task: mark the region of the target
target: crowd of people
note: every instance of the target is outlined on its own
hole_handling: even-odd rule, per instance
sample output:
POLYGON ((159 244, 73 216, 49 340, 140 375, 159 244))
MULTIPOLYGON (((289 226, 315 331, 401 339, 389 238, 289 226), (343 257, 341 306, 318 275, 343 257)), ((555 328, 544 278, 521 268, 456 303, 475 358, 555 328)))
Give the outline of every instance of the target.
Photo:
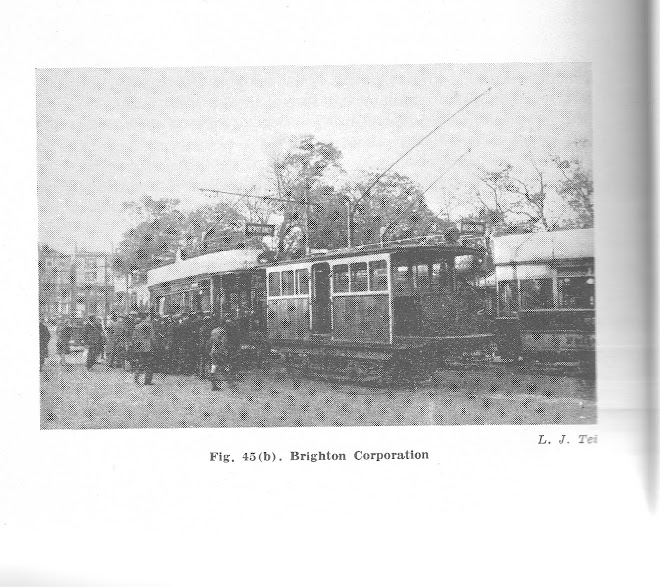
MULTIPOLYGON (((143 384, 151 386, 154 373, 177 375, 195 375, 210 380, 213 389, 219 389, 222 381, 232 379, 244 365, 241 349, 246 342, 250 342, 250 313, 239 310, 236 316, 226 315, 220 317, 202 313, 184 313, 176 316, 152 317, 148 312, 132 312, 126 315, 112 315, 105 327, 97 317, 89 315, 83 326, 80 341, 85 349, 85 366, 91 371, 101 356, 105 357, 106 369, 122 368, 133 371, 136 384, 140 384, 140 376, 144 375, 143 384)), ((65 365, 74 331, 73 323, 67 318, 62 318, 55 328, 56 350, 61 365, 65 365)), ((50 333, 42 320, 40 327, 41 367, 48 352, 50 333)), ((260 356, 263 349, 257 349, 260 356)))

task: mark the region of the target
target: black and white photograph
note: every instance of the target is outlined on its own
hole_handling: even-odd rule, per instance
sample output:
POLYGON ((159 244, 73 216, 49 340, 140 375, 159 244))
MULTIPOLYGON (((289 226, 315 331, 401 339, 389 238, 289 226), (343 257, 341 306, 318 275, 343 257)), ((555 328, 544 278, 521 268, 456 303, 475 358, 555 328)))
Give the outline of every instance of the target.
POLYGON ((36 70, 37 188, 39 222, 40 420, 42 429, 127 428, 588 424, 597 423, 594 221, 594 187, 592 175, 591 66, 585 63, 450 64, 407 65, 144 68, 57 68, 36 70))
POLYGON ((655 586, 658 582, 658 294, 657 117, 658 78, 653 64, 660 14, 648 0, 337 0, 327 4, 294 0, 84 0, 25 0, 3 6, 0 139, 3 204, 0 469, 0 587, 426 586, 588 587, 594 585, 655 586))

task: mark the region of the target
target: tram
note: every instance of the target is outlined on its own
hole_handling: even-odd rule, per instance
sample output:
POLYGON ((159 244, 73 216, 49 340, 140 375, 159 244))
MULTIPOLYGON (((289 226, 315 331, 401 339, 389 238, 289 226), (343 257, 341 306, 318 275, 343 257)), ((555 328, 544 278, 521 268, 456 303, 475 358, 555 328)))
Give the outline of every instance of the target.
POLYGON ((593 240, 593 229, 570 230, 502 236, 494 239, 494 257, 498 307, 497 330, 497 345, 502 355, 508 358, 548 361, 577 360, 590 364, 595 364, 595 282, 593 240))
POLYGON ((150 293, 152 311, 158 316, 169 316, 185 313, 225 315, 237 316, 240 312, 253 316, 251 328, 265 332, 265 273, 260 266, 259 260, 264 250, 257 248, 239 248, 204 254, 186 259, 178 259, 173 263, 149 270, 147 276, 147 283, 150 293))
POLYGON ((450 354, 484 348, 491 341, 490 322, 484 312, 484 301, 479 292, 456 274, 456 258, 482 255, 484 251, 454 242, 431 242, 427 239, 420 242, 392 243, 379 246, 338 250, 266 266, 267 286, 267 336, 271 349, 290 366, 340 379, 387 384, 450 354))

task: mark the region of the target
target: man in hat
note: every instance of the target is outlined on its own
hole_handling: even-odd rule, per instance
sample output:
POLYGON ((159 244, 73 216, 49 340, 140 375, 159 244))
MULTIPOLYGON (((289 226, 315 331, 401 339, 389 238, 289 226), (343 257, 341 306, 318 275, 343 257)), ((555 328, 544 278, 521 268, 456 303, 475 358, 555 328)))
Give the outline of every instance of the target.
POLYGON ((39 333, 40 355, 40 372, 43 367, 45 359, 48 354, 48 347, 51 336, 50 332, 47 326, 44 321, 44 317, 40 317, 39 326, 39 333))
POLYGON ((121 326, 115 313, 112 313, 108 324, 106 328, 107 340, 107 369, 117 366, 119 353, 118 343, 119 333, 121 326))
POLYGON ((152 385, 153 371, 153 361, 157 346, 156 337, 153 324, 147 312, 141 312, 139 315, 140 320, 133 330, 132 339, 134 356, 136 361, 136 366, 134 376, 135 383, 139 385, 139 376, 144 373, 144 385, 152 385))
POLYGON ((83 340, 87 350, 86 366, 88 370, 91 370, 102 350, 104 339, 103 329, 100 323, 98 323, 95 316, 89 315, 83 329, 83 340))
POLYGON ((199 331, 198 345, 199 349, 199 357, 198 374, 200 378, 206 378, 209 361, 209 342, 211 333, 216 325, 215 321, 212 316, 208 315, 203 317, 199 331))
POLYGON ((210 371, 211 391, 219 391, 221 388, 221 383, 223 379, 227 380, 227 373, 229 366, 228 356, 229 344, 225 319, 216 320, 215 326, 211 332, 209 341, 211 365, 210 371))

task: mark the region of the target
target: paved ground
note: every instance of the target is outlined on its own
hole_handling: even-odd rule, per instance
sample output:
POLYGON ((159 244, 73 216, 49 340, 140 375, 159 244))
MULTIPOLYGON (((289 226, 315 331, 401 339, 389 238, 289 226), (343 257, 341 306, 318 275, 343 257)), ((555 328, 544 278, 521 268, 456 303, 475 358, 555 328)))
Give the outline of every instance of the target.
POLYGON ((41 378, 41 427, 45 429, 271 426, 326 426, 480 424, 591 424, 596 422, 595 381, 573 377, 536 375, 515 369, 492 368, 479 371, 442 370, 437 372, 431 380, 419 385, 389 389, 368 388, 295 377, 277 367, 247 372, 232 385, 225 385, 221 392, 211 392, 209 383, 192 376, 154 375, 154 386, 135 386, 131 373, 121 369, 108 370, 102 362, 89 373, 82 363, 81 353, 72 353, 68 359, 72 364, 60 367, 57 357, 48 357, 41 378))

